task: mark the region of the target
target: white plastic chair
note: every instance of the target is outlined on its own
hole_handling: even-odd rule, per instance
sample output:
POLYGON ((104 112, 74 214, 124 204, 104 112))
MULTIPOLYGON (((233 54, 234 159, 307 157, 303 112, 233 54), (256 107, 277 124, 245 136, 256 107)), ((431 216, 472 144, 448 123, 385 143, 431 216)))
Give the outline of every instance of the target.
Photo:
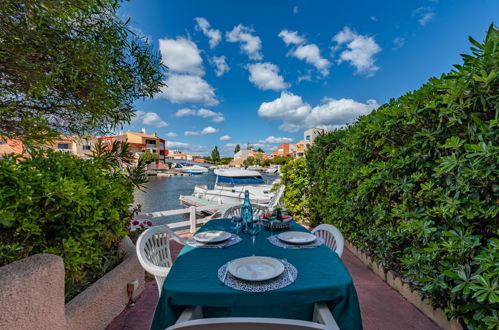
POLYGON ((341 258, 344 248, 344 239, 340 231, 335 226, 328 224, 321 224, 312 230, 312 233, 319 237, 323 239, 325 244, 330 248, 337 253, 340 258, 341 258))
POLYGON ((150 228, 143 232, 139 237, 137 241, 136 247, 138 259, 142 267, 148 272, 154 275, 158 286, 159 294, 161 294, 162 285, 172 265, 172 261, 170 247, 170 238, 172 238, 179 243, 185 245, 187 240, 175 234, 167 225, 159 225, 150 228))
POLYGON ((324 303, 316 303, 314 307, 313 322, 289 319, 241 317, 217 318, 211 318, 203 319, 203 312, 201 306, 188 306, 180 316, 175 324, 166 329, 169 330, 211 330, 215 329, 220 330, 230 329, 247 330, 313 330, 317 329, 338 330, 340 329, 326 304, 324 303))
POLYGON ((267 206, 267 207, 271 213, 280 203, 280 200, 284 192, 285 188, 285 186, 283 185, 276 190, 268 205, 267 206))
MULTIPOLYGON (((233 206, 229 208, 224 212, 223 217, 224 218, 240 217, 241 215, 241 209, 243 204, 239 205, 233 206)), ((257 204, 252 204, 253 213, 253 217, 256 218, 260 218, 267 212, 267 208, 264 206, 257 204)))

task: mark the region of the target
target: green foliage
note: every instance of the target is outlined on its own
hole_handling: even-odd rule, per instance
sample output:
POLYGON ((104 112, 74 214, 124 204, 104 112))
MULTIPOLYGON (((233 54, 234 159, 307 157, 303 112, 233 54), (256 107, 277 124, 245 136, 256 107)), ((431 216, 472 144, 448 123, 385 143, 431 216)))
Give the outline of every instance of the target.
POLYGON ((20 1, 0 0, 0 136, 7 137, 23 136, 23 140, 47 138, 61 133, 78 134, 107 131, 129 121, 133 115, 133 103, 136 99, 155 95, 163 85, 163 68, 158 52, 153 52, 145 38, 141 38, 131 31, 127 22, 122 21, 116 14, 121 2, 117 0, 82 0, 40 1, 28 0, 20 1))
POLYGON ((224 157, 220 159, 217 163, 217 165, 227 165, 234 159, 231 157, 224 157))
POLYGON ((282 179, 282 183, 286 188, 282 198, 282 200, 287 207, 289 212, 293 214, 295 218, 303 220, 308 219, 308 213, 309 208, 308 203, 308 199, 303 197, 307 194, 307 188, 309 183, 307 167, 307 163, 305 158, 301 158, 289 162, 281 167, 282 179))
POLYGON ((148 152, 144 152, 139 156, 139 160, 141 160, 147 164, 149 164, 151 163, 159 160, 159 156, 155 153, 148 152))
POLYGON ((234 150, 234 154, 235 154, 241 150, 240 146, 241 145, 237 144, 234 150))
POLYGON ((216 162, 220 161, 220 154, 217 146, 216 145, 212 151, 211 156, 212 161, 215 163, 218 163, 216 162))
POLYGON ((67 298, 74 295, 78 289, 90 283, 118 259, 117 252, 117 244, 126 235, 133 211, 129 208, 133 202, 133 186, 144 183, 143 164, 139 164, 139 169, 122 170, 131 156, 122 144, 113 145, 105 150, 94 148, 99 155, 89 160, 78 158, 68 153, 56 152, 50 149, 45 151, 32 151, 31 158, 23 159, 14 156, 10 159, 0 159, 0 266, 37 253, 51 253, 61 256, 64 260, 66 275, 67 298))
POLYGON ((286 156, 288 157, 282 156, 276 156, 270 159, 270 163, 276 165, 282 165, 286 164, 294 159, 292 156, 286 156))
POLYGON ((301 201, 295 197, 302 195, 308 200, 307 211, 313 224, 324 222, 335 224, 348 239, 389 269, 398 273, 435 306, 443 308, 449 317, 462 319, 469 329, 497 329, 499 325, 498 311, 499 303, 499 229, 499 193, 498 178, 499 170, 498 121, 499 115, 498 30, 491 25, 483 44, 470 38, 472 55, 463 55, 463 64, 455 66, 455 70, 438 78, 432 78, 418 90, 392 100, 346 129, 332 132, 316 139, 315 144, 307 153, 307 170, 302 183, 297 177, 303 170, 301 166, 285 166, 283 181, 291 183, 285 194, 286 205, 290 211, 301 201))

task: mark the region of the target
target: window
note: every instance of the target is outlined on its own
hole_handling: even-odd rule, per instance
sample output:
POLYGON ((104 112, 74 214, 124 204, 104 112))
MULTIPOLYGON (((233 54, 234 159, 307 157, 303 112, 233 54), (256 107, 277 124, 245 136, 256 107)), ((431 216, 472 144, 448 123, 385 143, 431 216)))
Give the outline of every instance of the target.
POLYGON ((218 184, 226 186, 234 185, 255 184, 263 184, 265 183, 262 177, 255 176, 239 177, 232 177, 218 176, 218 184))
POLYGON ((57 146, 58 149, 65 150, 69 149, 69 144, 67 143, 58 143, 57 146))
POLYGON ((307 142, 308 141, 310 140, 310 136, 308 134, 306 137, 307 142))
POLYGON ((86 151, 90 151, 91 150, 91 146, 89 145, 83 145, 82 149, 86 151))

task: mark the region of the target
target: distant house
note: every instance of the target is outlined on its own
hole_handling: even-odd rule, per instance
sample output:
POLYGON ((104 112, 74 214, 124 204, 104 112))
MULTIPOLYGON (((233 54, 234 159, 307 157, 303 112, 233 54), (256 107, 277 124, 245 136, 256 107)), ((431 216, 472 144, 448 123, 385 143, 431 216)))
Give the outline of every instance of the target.
POLYGON ((296 144, 288 143, 284 143, 280 145, 279 145, 276 150, 273 151, 271 156, 273 157, 280 156, 284 157, 293 156, 297 149, 297 145, 296 144))
POLYGON ((319 128, 311 128, 305 131, 304 132, 304 139, 305 147, 304 149, 305 151, 313 145, 316 138, 320 135, 325 133, 326 131, 325 129, 319 128))
POLYGON ((168 154, 168 151, 165 146, 167 141, 158 137, 156 133, 150 134, 146 134, 146 130, 144 128, 141 132, 133 132, 129 131, 125 133, 97 138, 99 140, 103 142, 109 142, 118 141, 127 142, 130 151, 135 154, 137 158, 144 152, 150 152, 158 155, 160 161, 164 163, 168 154))
POLYGON ((304 157, 305 153, 305 143, 303 139, 296 144, 296 149, 293 154, 294 159, 295 158, 299 158, 304 157))
MULTIPOLYGON (((79 157, 84 158, 88 157, 96 140, 92 137, 81 137, 69 135, 61 135, 42 145, 42 148, 47 149, 51 149, 58 152, 67 152, 79 157)), ((0 141, 0 157, 6 154, 13 153, 19 155, 29 156, 27 148, 21 139, 14 139, 10 140, 4 140, 0 141)))
POLYGON ((234 155, 234 159, 228 164, 231 166, 242 166, 244 162, 247 158, 252 157, 260 159, 266 159, 270 157, 266 153, 262 152, 255 151, 251 149, 242 149, 234 155))

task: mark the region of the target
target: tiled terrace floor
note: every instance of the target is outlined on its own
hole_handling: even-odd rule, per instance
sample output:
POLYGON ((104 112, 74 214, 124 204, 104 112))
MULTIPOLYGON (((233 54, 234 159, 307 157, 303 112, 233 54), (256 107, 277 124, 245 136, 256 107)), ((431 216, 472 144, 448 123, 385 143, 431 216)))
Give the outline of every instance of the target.
MULTIPOLYGON (((342 259, 352 276, 358 294, 361 310, 363 325, 364 330, 411 330, 431 330, 440 328, 400 295, 392 289, 350 252, 345 249, 342 259)), ((106 330, 145 330, 149 328, 158 298, 158 291, 155 281, 145 283, 146 287, 134 306, 126 310, 113 320, 106 330)), ((182 247, 172 240, 172 254, 176 256, 182 247)))

